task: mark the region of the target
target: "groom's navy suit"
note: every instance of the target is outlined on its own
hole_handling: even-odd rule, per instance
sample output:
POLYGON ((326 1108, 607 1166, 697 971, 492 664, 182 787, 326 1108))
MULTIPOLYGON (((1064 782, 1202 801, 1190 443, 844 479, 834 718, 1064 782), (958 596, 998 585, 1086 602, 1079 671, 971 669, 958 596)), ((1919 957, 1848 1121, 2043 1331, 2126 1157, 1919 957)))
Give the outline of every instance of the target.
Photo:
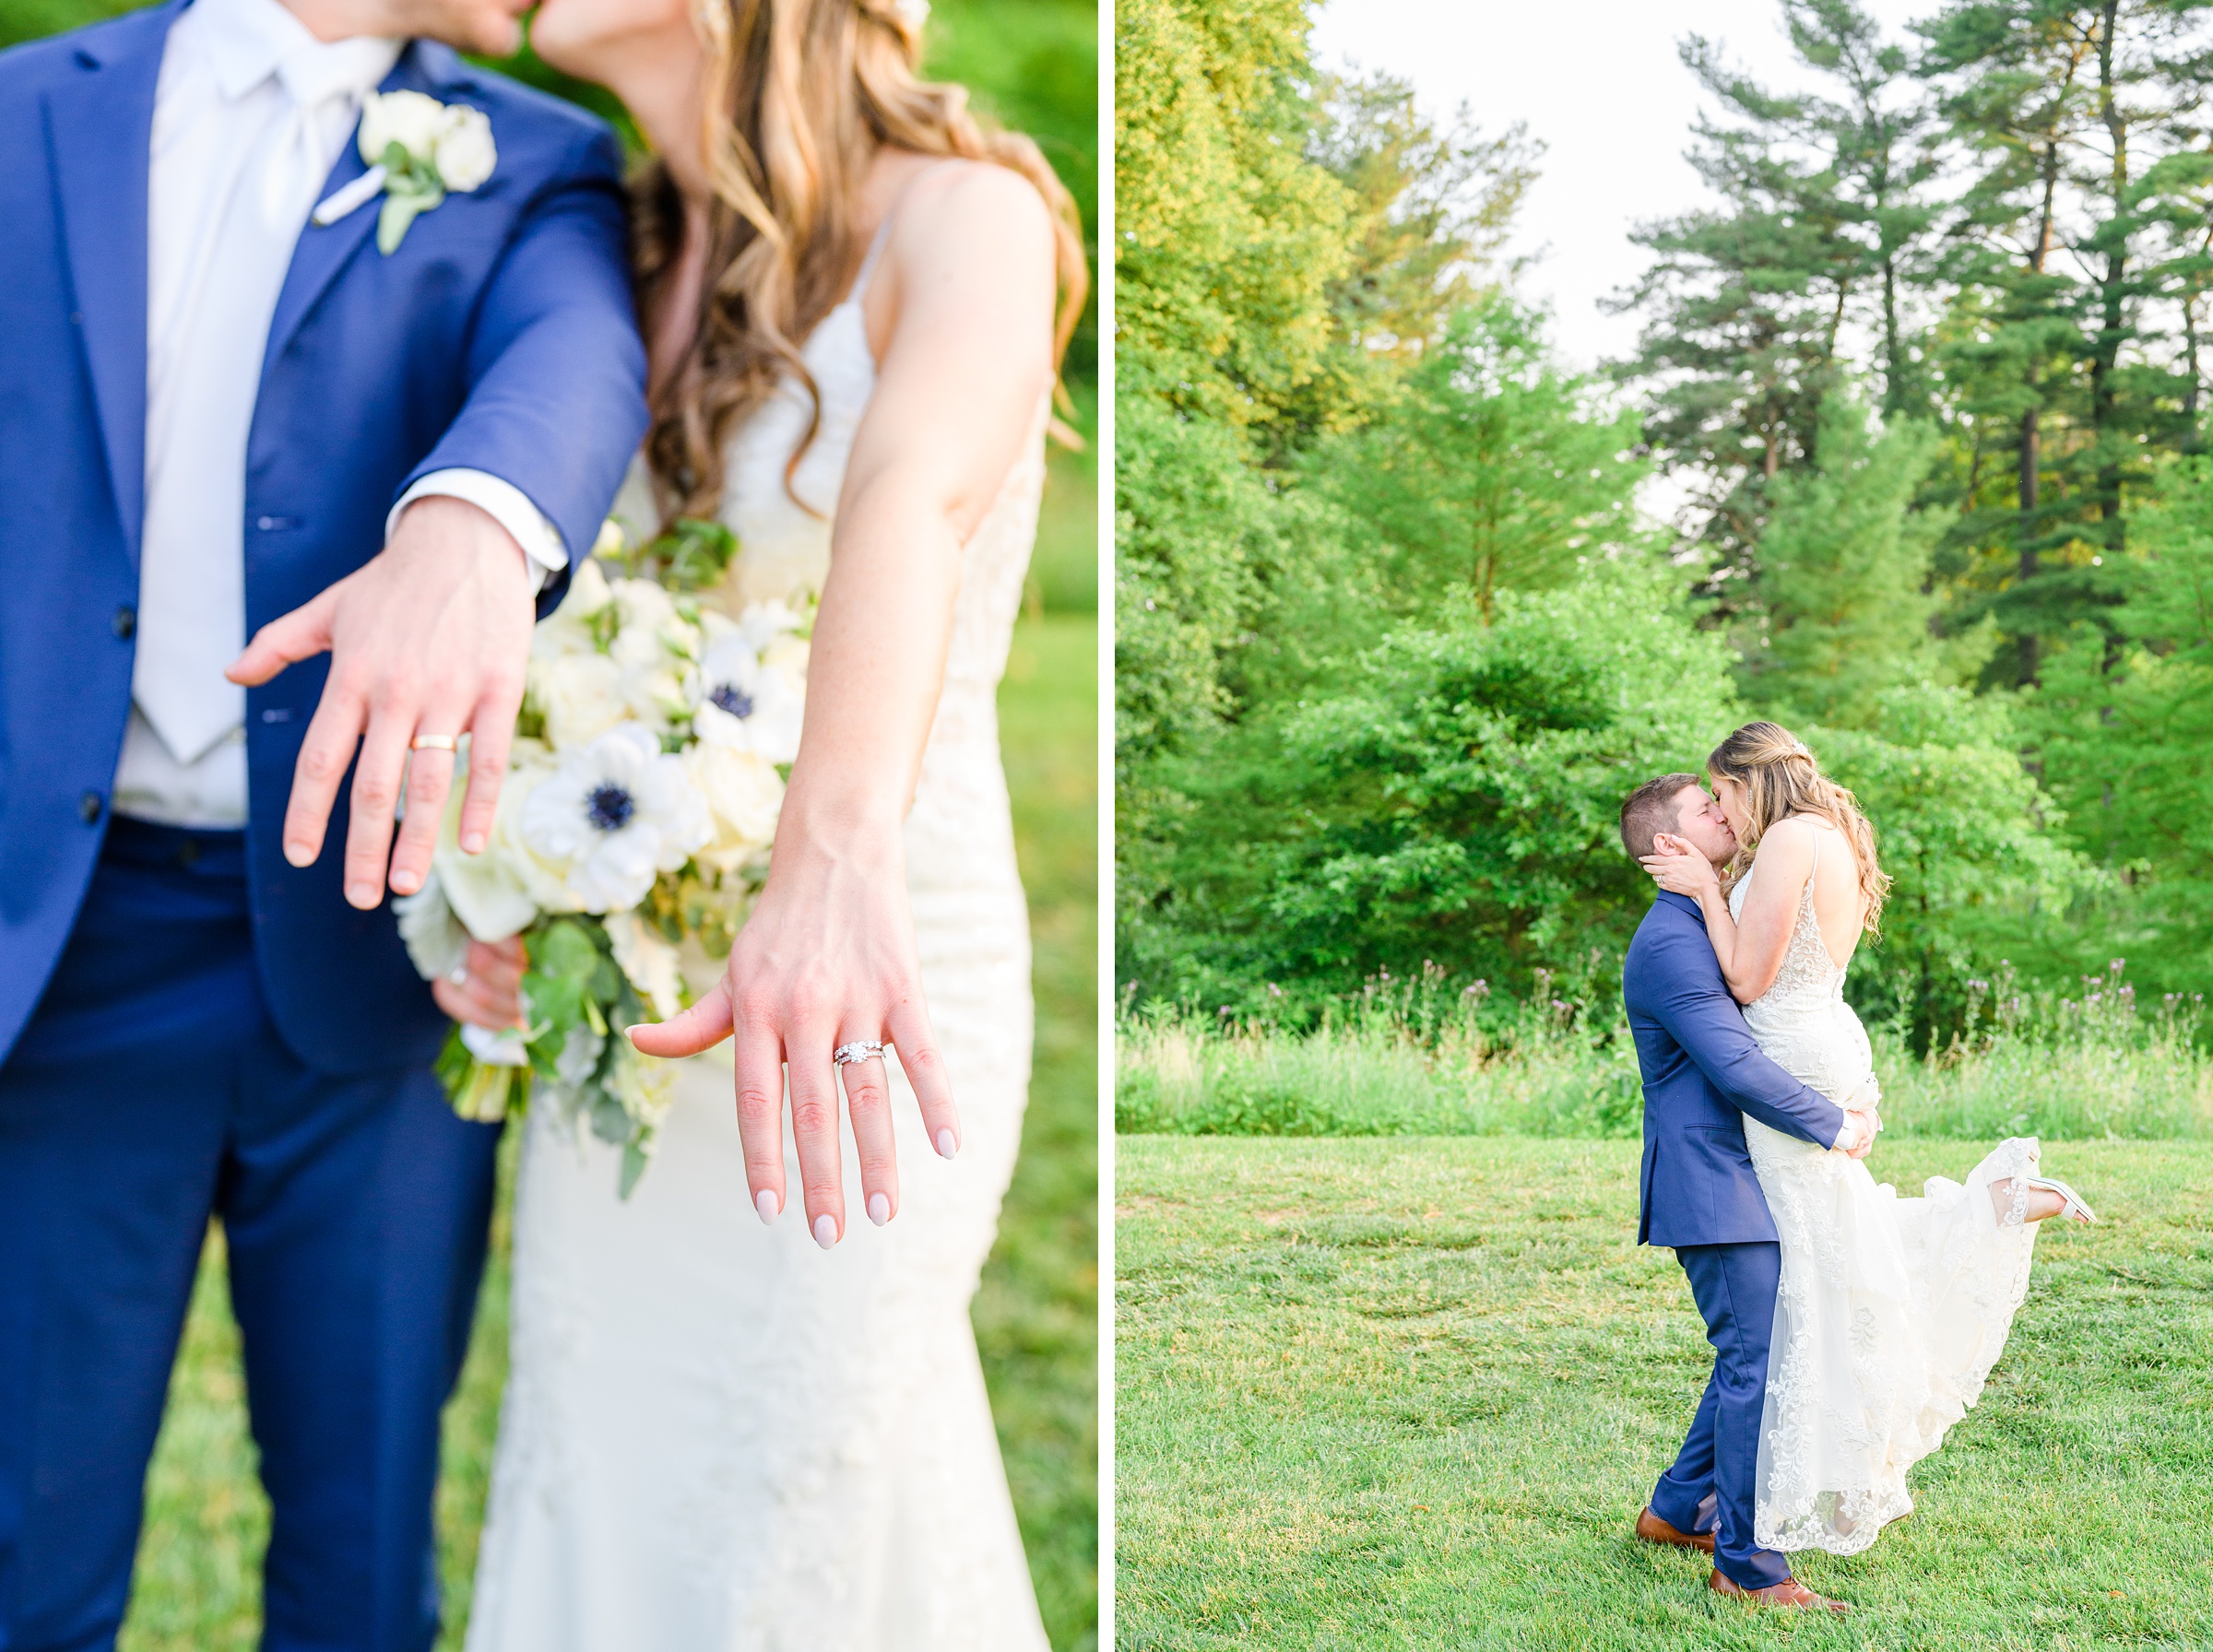
MULTIPOLYGON (((420 1650, 436 1634, 431 1514, 439 1414, 466 1344, 490 1209, 496 1130, 456 1120, 428 1068, 445 1025, 406 957, 388 908, 360 914, 341 899, 342 808, 315 867, 287 866, 278 841, 297 755, 328 660, 299 664, 246 697, 249 824, 243 832, 183 830, 112 818, 109 796, 130 709, 145 481, 149 130, 172 3, 0 55, 0 1649, 112 1646, 127 1593, 147 1462, 209 1212, 222 1219, 262 1474, 272 1499, 264 1647, 420 1650)), ((484 110, 499 149, 492 178, 420 218, 389 258, 373 247, 374 206, 300 236, 274 315, 246 455, 243 584, 248 631, 305 602, 381 550, 386 513, 411 480, 438 468, 476 468, 520 488, 579 555, 589 546, 644 428, 643 354, 633 320, 619 150, 598 122, 418 41, 384 83, 484 110)), ((349 141, 323 195, 365 170, 349 141)))
POLYGON ((1714 1369, 1680 1456, 1651 1494, 1652 1512, 1680 1530, 1714 1533, 1716 1569, 1747 1590, 1780 1583, 1791 1574, 1783 1555, 1756 1548, 1753 1538, 1757 1452, 1779 1274, 1778 1237, 1745 1141, 1744 1115, 1828 1149, 1843 1130, 1843 1110, 1786 1073, 1759 1051, 1723 978, 1695 901, 1663 891, 1639 927, 1624 963, 1624 998, 1644 1081, 1639 1243, 1675 1247, 1689 1280, 1716 1354, 1714 1369))

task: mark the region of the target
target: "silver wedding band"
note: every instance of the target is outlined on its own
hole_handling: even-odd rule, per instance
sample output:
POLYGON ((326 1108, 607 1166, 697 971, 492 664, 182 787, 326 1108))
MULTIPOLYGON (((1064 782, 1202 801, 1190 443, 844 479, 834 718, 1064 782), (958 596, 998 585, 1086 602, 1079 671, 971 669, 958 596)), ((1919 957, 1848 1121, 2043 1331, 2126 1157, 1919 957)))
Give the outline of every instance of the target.
POLYGON ((451 752, 456 751, 456 737, 450 735, 418 735, 410 742, 410 749, 419 751, 431 749, 451 752))
POLYGON ((881 1057, 889 1046, 886 1043, 874 1041, 854 1041, 836 1047, 833 1053, 834 1065, 841 1068, 859 1062, 881 1057))

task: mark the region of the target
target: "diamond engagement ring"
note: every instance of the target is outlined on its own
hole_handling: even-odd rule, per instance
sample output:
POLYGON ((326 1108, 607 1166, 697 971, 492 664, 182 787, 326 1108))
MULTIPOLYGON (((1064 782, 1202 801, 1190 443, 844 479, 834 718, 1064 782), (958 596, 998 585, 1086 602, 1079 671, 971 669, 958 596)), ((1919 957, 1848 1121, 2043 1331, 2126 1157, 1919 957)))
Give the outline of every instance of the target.
POLYGON ((847 1043, 835 1048, 833 1053, 833 1063, 840 1068, 857 1063, 880 1057, 889 1046, 886 1043, 864 1040, 847 1043))
POLYGON ((410 740, 410 749, 418 751, 431 749, 451 752, 456 751, 456 737, 450 735, 419 735, 410 740))

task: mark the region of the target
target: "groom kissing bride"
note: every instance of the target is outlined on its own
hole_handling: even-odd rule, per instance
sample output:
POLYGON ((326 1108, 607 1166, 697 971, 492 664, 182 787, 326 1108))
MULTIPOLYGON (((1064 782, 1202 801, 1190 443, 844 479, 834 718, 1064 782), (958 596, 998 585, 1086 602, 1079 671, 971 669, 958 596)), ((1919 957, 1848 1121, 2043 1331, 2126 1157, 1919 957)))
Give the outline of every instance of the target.
POLYGON ((1876 1186, 1864 1162, 1880 1127, 1870 1044, 1841 987, 1858 937, 1875 933, 1890 879, 1880 868, 1874 829, 1850 791, 1824 775, 1808 747, 1778 725, 1758 721, 1735 731, 1709 757, 1706 775, 1666 773, 1638 787, 1620 809, 1621 841, 1661 887, 1624 961, 1624 999, 1644 1083, 1639 1242, 1675 1249, 1716 1357, 1685 1445, 1635 1522, 1639 1540, 1710 1553, 1710 1588, 1756 1604, 1845 1612, 1792 1575, 1790 1552, 1859 1552, 1912 1506, 1904 1475, 1976 1401, 2026 1292, 2037 1224, 2054 1214, 2094 1220, 2071 1189, 2038 1174, 2034 1139, 2005 1141, 1959 1183, 1931 1177, 1918 1199, 1876 1186))

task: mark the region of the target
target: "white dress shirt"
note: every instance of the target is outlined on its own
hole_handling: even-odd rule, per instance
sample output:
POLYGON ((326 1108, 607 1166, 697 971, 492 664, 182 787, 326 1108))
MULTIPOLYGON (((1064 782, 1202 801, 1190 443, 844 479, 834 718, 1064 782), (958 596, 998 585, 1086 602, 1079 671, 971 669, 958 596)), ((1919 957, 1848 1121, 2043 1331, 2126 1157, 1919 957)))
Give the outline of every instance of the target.
MULTIPOLYGON (((351 140, 363 99, 391 73, 405 42, 367 37, 322 43, 278 0, 195 0, 171 28, 157 86, 149 160, 146 493, 131 717, 115 781, 115 812, 183 827, 239 828, 247 820, 243 690, 222 676, 245 645, 243 513, 246 451, 266 340, 295 246, 342 147, 351 140)), ((489 512, 521 545, 540 583, 567 560, 559 534, 521 490, 484 472, 447 470, 421 478, 392 510, 386 535, 408 502, 431 492, 466 499, 489 512)))

